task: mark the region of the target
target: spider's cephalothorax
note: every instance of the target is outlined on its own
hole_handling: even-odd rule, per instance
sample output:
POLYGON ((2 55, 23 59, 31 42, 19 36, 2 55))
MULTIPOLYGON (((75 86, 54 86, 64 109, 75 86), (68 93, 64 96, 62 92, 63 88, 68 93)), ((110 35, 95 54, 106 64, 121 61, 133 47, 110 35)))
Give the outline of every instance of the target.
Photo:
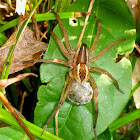
POLYGON ((83 46, 82 46, 78 48, 74 57, 74 61, 75 60, 73 64, 73 73, 74 77, 77 82, 85 82, 89 79, 89 75, 88 62, 88 58, 89 60, 88 55, 88 51, 87 47, 83 46))

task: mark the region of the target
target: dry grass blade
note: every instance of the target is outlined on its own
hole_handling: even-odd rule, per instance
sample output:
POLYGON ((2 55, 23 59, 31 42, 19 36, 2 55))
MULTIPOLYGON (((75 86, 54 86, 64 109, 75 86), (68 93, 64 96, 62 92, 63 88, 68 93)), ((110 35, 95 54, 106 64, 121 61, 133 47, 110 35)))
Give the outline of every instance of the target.
POLYGON ((74 18, 80 17, 87 16, 91 15, 93 12, 74 12, 74 18))

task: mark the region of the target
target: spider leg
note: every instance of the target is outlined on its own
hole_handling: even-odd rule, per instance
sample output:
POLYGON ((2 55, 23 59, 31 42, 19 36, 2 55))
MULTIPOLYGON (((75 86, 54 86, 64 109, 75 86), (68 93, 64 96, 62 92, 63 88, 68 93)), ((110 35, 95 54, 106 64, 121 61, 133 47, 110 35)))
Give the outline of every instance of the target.
POLYGON ((96 140, 97 140, 97 136, 95 128, 96 128, 97 119, 98 115, 98 90, 95 82, 91 75, 89 75, 89 80, 91 83, 94 91, 94 95, 95 107, 95 114, 94 125, 93 130, 94 128, 94 135, 96 140))
POLYGON ((117 89, 123 94, 124 94, 122 90, 120 89, 117 81, 110 73, 105 70, 99 68, 93 67, 89 67, 89 70, 92 71, 101 73, 107 75, 114 83, 117 89))
POLYGON ((95 17, 96 21, 97 19, 97 25, 98 23, 97 28, 97 32, 92 45, 91 49, 89 51, 89 56, 91 56, 95 50, 95 49, 97 45, 98 40, 100 35, 101 25, 101 20, 100 20, 95 17))
MULTIPOLYGON (((34 60, 35 62, 35 63, 39 62, 43 62, 52 63, 50 62, 55 63, 62 64, 63 65, 70 66, 69 62, 64 60, 58 59, 38 59, 34 60)), ((26 62, 25 60, 24 62, 26 62)), ((27 60, 27 62, 28 62, 28 61, 27 60)))
POLYGON ((53 11, 53 13, 56 17, 56 19, 57 19, 60 26, 62 30, 64 37, 66 46, 68 51, 70 55, 74 55, 74 53, 75 53, 70 44, 68 35, 66 30, 60 18, 57 13, 53 11))
POLYGON ((42 136, 44 132, 47 127, 47 126, 49 123, 53 118, 59 110, 60 108, 63 104, 67 96, 67 94, 68 94, 71 87, 74 79, 73 78, 71 71, 70 69, 69 74, 66 79, 63 89, 60 100, 57 107, 52 114, 48 120, 45 126, 44 127, 42 133, 41 134, 42 136), (68 83, 68 79, 70 78, 70 80, 68 83))
POLYGON ((55 116, 55 131, 57 137, 58 135, 58 118, 59 110, 58 110, 55 116))
MULTIPOLYGON (((55 124, 56 136, 58 136, 58 118, 59 110, 58 110, 55 116, 55 124)), ((69 78, 68 74, 66 78, 66 79, 62 92, 60 99, 63 98, 65 91, 69 78)))
POLYGON ((71 59, 71 56, 70 55, 61 41, 58 37, 57 35, 56 35, 52 32, 50 32, 53 37, 59 46, 62 52, 66 58, 71 59))
POLYGON ((107 47, 105 48, 95 56, 89 59, 89 63, 93 62, 100 58, 102 56, 110 49, 117 44, 123 41, 128 39, 129 38, 131 37, 129 35, 128 37, 121 39, 118 40, 111 44, 107 47))
POLYGON ((52 63, 50 62, 55 63, 56 63, 68 66, 69 67, 72 65, 68 62, 70 61, 67 61, 59 59, 34 59, 36 60, 25 61, 21 62, 23 61, 16 61, 19 63, 24 64, 22 65, 33 63, 45 62, 52 63))

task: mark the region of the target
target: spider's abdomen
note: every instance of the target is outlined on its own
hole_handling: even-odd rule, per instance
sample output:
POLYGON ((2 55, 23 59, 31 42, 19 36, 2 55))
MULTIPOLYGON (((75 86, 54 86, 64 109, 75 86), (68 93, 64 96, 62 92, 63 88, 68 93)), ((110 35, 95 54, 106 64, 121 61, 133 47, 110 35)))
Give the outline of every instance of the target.
POLYGON ((74 67, 74 71, 73 74, 74 72, 74 77, 76 81, 81 82, 86 82, 88 79, 89 74, 88 65, 88 51, 86 47, 82 46, 76 51, 75 60, 76 60, 75 63, 74 67))

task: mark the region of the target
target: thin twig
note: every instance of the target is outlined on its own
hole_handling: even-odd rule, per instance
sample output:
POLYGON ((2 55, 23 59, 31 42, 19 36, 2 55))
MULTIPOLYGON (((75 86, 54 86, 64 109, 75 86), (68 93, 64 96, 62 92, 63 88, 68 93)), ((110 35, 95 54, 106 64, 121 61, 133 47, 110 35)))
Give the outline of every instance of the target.
MULTIPOLYGON (((89 16, 88 14, 85 19, 85 20, 82 31, 81 32, 79 39, 77 44, 76 49, 78 48, 81 42, 85 29, 89 16)), ((91 12, 93 5, 95 0, 91 0, 88 10, 88 12, 91 12)))
POLYGON ((20 112, 22 115, 23 106, 25 98, 26 97, 28 96, 27 92, 25 91, 23 94, 21 101, 20 108, 20 112))
POLYGON ((139 45, 135 43, 135 46, 134 46, 140 55, 140 49, 139 45))
MULTIPOLYGON (((32 19, 33 28, 34 28, 37 41, 38 40, 40 40, 40 35, 39 31, 36 20, 36 12, 34 12, 34 13, 31 19, 32 19)), ((32 7, 30 1, 31 0, 27 0, 28 6, 29 4, 30 11, 32 11, 32 7)))
POLYGON ((11 105, 7 99, 4 95, 4 94, 0 92, 0 99, 2 102, 7 108, 13 116, 17 121, 22 128, 26 133, 31 140, 35 140, 35 139, 31 133, 21 119, 17 114, 15 110, 11 105))
POLYGON ((45 11, 45 8, 47 1, 48 0, 45 0, 44 5, 43 3, 42 13, 46 12, 45 11))

